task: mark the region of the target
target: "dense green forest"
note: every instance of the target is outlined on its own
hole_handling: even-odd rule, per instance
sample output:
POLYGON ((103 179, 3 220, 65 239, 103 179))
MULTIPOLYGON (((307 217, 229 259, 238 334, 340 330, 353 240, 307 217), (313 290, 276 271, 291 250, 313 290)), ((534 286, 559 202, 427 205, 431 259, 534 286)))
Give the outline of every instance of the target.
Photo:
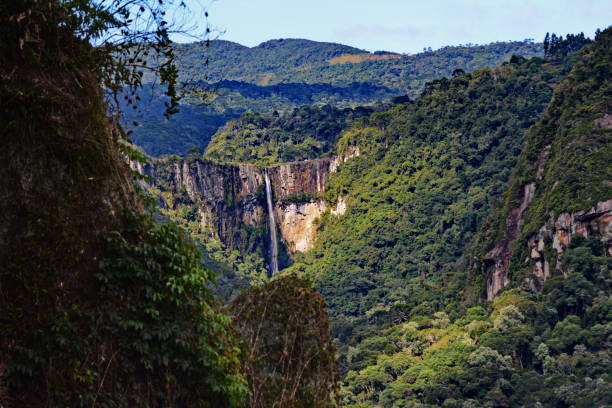
MULTIPOLYGON (((573 235, 567 248, 558 258, 552 274, 538 290, 534 290, 533 279, 525 262, 527 241, 551 215, 556 216, 563 212, 585 211, 612 196, 612 189, 607 181, 612 175, 609 159, 611 150, 611 131, 606 119, 611 106, 610 79, 612 30, 599 35, 594 44, 583 49, 579 60, 556 88, 551 102, 539 121, 526 132, 526 144, 518 159, 503 203, 498 203, 488 222, 480 228, 481 237, 498 240, 500 231, 506 233, 506 216, 517 203, 519 187, 536 181, 536 193, 525 214, 517 243, 518 248, 510 267, 510 285, 492 302, 482 302, 466 309, 448 302, 454 298, 447 291, 441 303, 447 306, 431 307, 431 301, 413 305, 399 320, 406 320, 376 332, 363 332, 358 335, 359 342, 348 347, 346 354, 343 399, 346 406, 361 407, 373 406, 394 407, 430 406, 458 407, 473 406, 509 407, 515 406, 570 407, 606 406, 611 401, 610 370, 612 359, 610 352, 610 260, 605 235, 595 231, 593 236, 573 235), (544 151, 547 157, 544 165, 541 158, 544 151)), ((480 237, 468 253, 482 257, 493 245, 480 237)), ((463 285, 453 284, 453 277, 435 283, 436 289, 459 291, 463 285)), ((478 289, 478 277, 473 276, 465 289, 484 296, 478 289)), ((465 262, 453 267, 464 280, 465 262)), ((564 65, 559 58, 553 58, 552 64, 564 65)), ((369 316, 372 323, 378 318, 374 312, 369 316)))
POLYGON ((314 249, 296 260, 292 270, 314 277, 336 316, 349 332, 353 324, 371 314, 384 318, 407 309, 414 313, 433 311, 440 307, 440 302, 450 302, 462 289, 453 287, 448 277, 495 200, 500 198, 522 147, 525 130, 535 123, 551 98, 553 84, 560 82, 570 64, 557 64, 538 58, 528 60, 518 58, 494 70, 486 69, 432 82, 418 100, 357 121, 339 139, 339 154, 357 144, 362 155, 346 162, 328 183, 326 197, 333 202, 342 197, 347 201, 348 212, 341 218, 328 217, 321 220, 319 238, 314 249), (424 290, 423 286, 434 285, 431 291, 424 290), (436 296, 426 301, 423 296, 436 296))
POLYGON ((311 159, 335 153, 338 135, 355 119, 372 114, 376 110, 384 110, 385 105, 381 104, 370 108, 361 107, 340 109, 327 105, 320 107, 305 105, 287 113, 268 115, 253 113, 243 114, 240 118, 229 122, 214 135, 204 156, 210 159, 223 162, 241 162, 278 163, 311 159))
MULTIPOLYGON (((125 159, 136 154, 128 145, 116 119, 108 116, 109 109, 101 83, 115 89, 139 85, 130 68, 118 62, 125 43, 95 48, 81 36, 101 36, 105 30, 123 28, 130 16, 117 9, 109 16, 87 1, 68 6, 63 2, 44 2, 15 1, 0 7, 0 53, 3 57, 0 92, 3 144, 0 191, 2 228, 0 238, 0 406, 13 407, 118 406, 159 406, 163 405, 240 406, 248 391, 241 371, 236 337, 209 288, 214 275, 202 266, 200 254, 175 224, 159 225, 153 222, 135 185, 125 159)), ((156 41, 160 52, 168 47, 168 31, 161 25, 144 40, 156 41)), ((174 79, 160 68, 160 77, 171 89, 174 79)), ((154 13, 166 10, 163 3, 147 4, 154 13)))
MULTIPOLYGON (((609 51, 610 41, 609 30, 599 38, 598 44, 584 49, 582 59, 576 64, 567 79, 557 87, 554 99, 536 126, 529 130, 523 152, 513 171, 513 177, 503 201, 492 212, 473 249, 475 255, 481 258, 500 241, 507 240, 508 227, 504 221, 521 200, 526 186, 532 184, 535 192, 522 218, 514 240, 520 243, 528 240, 548 221, 564 213, 586 212, 609 199, 612 191, 609 181, 612 175, 608 161, 611 153, 609 119, 611 83, 607 80, 611 73, 612 56, 609 51)), ((520 245, 513 252, 509 270, 514 285, 518 287, 528 271, 521 262, 527 255, 528 245, 520 245)), ((584 44, 584 38, 568 36, 566 40, 557 40, 551 59, 558 62, 565 52, 576 48, 576 39, 584 44)), ((553 253, 552 242, 544 248, 544 256, 554 269, 557 260, 553 253)), ((476 292, 485 289, 475 287, 476 292)))
MULTIPOLYGON (((457 69, 469 71, 486 67, 494 67, 516 55, 529 57, 543 53, 541 44, 528 41, 449 47, 408 56, 389 53, 370 53, 340 44, 288 39, 284 40, 273 40, 252 48, 221 40, 206 42, 176 45, 176 56, 181 78, 185 83, 181 88, 183 96, 178 115, 168 121, 158 114, 163 108, 163 87, 144 87, 139 96, 141 102, 138 110, 126 109, 122 124, 134 132, 130 137, 149 154, 156 156, 164 154, 185 154, 192 146, 204 151, 211 137, 227 120, 238 117, 248 111, 271 115, 274 111, 289 112, 302 105, 330 105, 342 108, 373 104, 403 95, 414 97, 420 93, 428 81, 450 75, 457 69), (392 55, 392 59, 381 59, 379 55, 392 55), (345 58, 350 55, 361 56, 355 60, 345 58)), ((153 79, 145 75, 145 83, 153 79)))
MULTIPOLYGON (((343 384, 340 394, 342 405, 356 407, 400 407, 437 406, 452 407, 509 406, 577 407, 604 406, 610 399, 609 309, 610 263, 605 232, 590 231, 594 237, 572 236, 565 251, 557 257, 548 240, 543 252, 554 270, 545 282, 533 273, 534 266, 523 261, 529 255, 527 242, 549 219, 565 212, 587 211, 612 196, 610 185, 610 42, 612 34, 608 29, 592 44, 582 36, 555 37, 555 49, 545 59, 516 57, 497 68, 456 74, 428 83, 422 95, 384 111, 351 119, 351 125, 342 131, 348 110, 305 107, 278 116, 249 114, 231 122, 214 137, 207 155, 219 161, 271 163, 335 153, 342 156, 358 147, 360 154, 344 163, 326 186, 325 199, 332 204, 344 200, 348 211, 339 217, 326 212, 318 222, 318 238, 312 251, 294 254, 294 264, 283 272, 311 278, 329 304, 334 335, 338 341, 343 384), (536 183, 535 196, 525 211, 515 241, 509 243, 512 257, 508 273, 509 285, 491 302, 484 301, 491 270, 486 268, 485 254, 508 234, 508 215, 520 204, 525 184, 536 183), (314 151, 307 135, 324 134, 325 151, 314 151), (303 156, 294 156, 297 141, 303 156), (331 133, 317 132, 322 124, 331 133)), ((236 254, 227 264, 232 271, 227 286, 238 276, 243 284, 266 276, 244 274, 244 254, 236 254)), ((184 205, 165 211, 180 223, 184 205)))
POLYGON ((355 83, 366 83, 390 88, 413 97, 417 95, 427 81, 444 76, 450 76, 455 69, 470 71, 481 68, 495 66, 515 55, 529 57, 543 54, 542 45, 531 41, 500 42, 483 45, 474 45, 446 47, 413 55, 403 55, 381 51, 372 53, 339 44, 323 43, 300 39, 279 39, 268 41, 251 48, 226 41, 212 41, 209 48, 205 43, 186 44, 178 46, 179 64, 184 78, 214 82, 232 80, 262 85, 271 85, 284 83, 329 84, 346 86, 355 83), (202 58, 202 54, 208 58, 208 66, 202 58))
MULTIPOLYGON (((420 97, 359 118, 349 109, 304 107, 276 115, 247 114, 225 126, 213 139, 206 156, 215 160, 267 164, 331 154, 342 156, 358 147, 360 154, 341 165, 326 186, 325 198, 329 203, 346 202, 347 212, 339 217, 326 212, 318 222, 318 235, 313 250, 294 254, 294 264, 282 274, 297 274, 313 280, 329 304, 334 335, 338 341, 343 384, 340 394, 343 405, 356 407, 471 406, 603 406, 609 399, 609 259, 604 238, 573 236, 565 252, 556 258, 548 241, 544 255, 556 271, 545 281, 533 274, 533 265, 525 264, 529 239, 552 215, 587 210, 610 197, 610 134, 607 116, 610 109, 610 35, 607 30, 592 44, 583 36, 554 37, 554 53, 549 46, 546 59, 516 57, 494 69, 460 72, 428 83, 420 97), (507 217, 520 202, 525 184, 537 183, 534 199, 526 209, 519 233, 510 244, 513 258, 508 274, 509 284, 492 303, 484 301, 491 272, 484 255, 507 234, 507 217)), ((245 261, 257 263, 255 254, 237 254, 223 260, 228 250, 219 245, 212 253, 230 271, 223 286, 266 280, 261 257, 256 275, 249 275, 245 261)), ((179 223, 189 224, 181 214, 190 208, 171 199, 165 212, 179 223)), ((193 232, 198 230, 197 215, 191 222, 193 232)))
POLYGON ((141 147, 150 155, 178 154, 183 155, 190 149, 194 147, 204 151, 213 135, 226 123, 244 113, 257 112, 270 115, 276 112, 290 112, 294 109, 315 103, 322 105, 329 104, 347 107, 357 107, 361 105, 367 105, 366 109, 388 99, 396 96, 397 92, 378 86, 364 83, 341 87, 325 84, 283 84, 264 86, 235 81, 222 81, 214 85, 198 82, 190 83, 180 106, 180 111, 169 119, 163 117, 166 99, 163 95, 163 88, 148 85, 139 91, 140 107, 136 110, 126 108, 123 120, 124 125, 133 131, 131 138, 133 142, 141 147), (192 89, 209 88, 209 93, 204 93, 204 101, 202 94, 192 89))

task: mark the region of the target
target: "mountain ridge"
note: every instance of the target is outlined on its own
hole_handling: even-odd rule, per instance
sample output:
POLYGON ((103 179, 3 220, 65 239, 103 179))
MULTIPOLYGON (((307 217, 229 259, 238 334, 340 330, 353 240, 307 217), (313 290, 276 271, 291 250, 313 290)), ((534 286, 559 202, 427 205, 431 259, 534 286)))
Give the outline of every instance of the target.
POLYGON ((404 55, 372 53, 340 44, 297 39, 287 41, 271 40, 263 47, 249 47, 223 40, 213 40, 208 48, 205 43, 177 44, 177 61, 182 80, 187 82, 186 92, 179 108, 183 110, 172 121, 163 119, 161 113, 164 109, 162 91, 145 89, 143 93, 154 95, 153 102, 142 111, 125 110, 124 126, 133 131, 132 140, 145 148, 148 153, 156 156, 166 154, 184 154, 193 147, 205 150, 212 135, 227 121, 249 111, 271 115, 275 110, 288 111, 303 104, 330 105, 341 108, 372 105, 404 94, 413 99, 419 95, 429 81, 452 76, 455 70, 471 71, 486 67, 496 67, 516 54, 526 57, 542 56, 542 44, 526 41, 502 42, 485 45, 449 47, 408 56, 404 55), (207 101, 200 99, 201 92, 213 97, 207 101))
MULTIPOLYGON (((210 82, 225 80, 236 80, 257 83, 265 73, 274 74, 275 78, 271 79, 270 84, 288 82, 319 83, 324 82, 333 84, 359 82, 359 80, 348 80, 342 77, 349 74, 354 76, 358 74, 348 66, 366 64, 371 72, 374 67, 380 66, 376 72, 372 74, 369 81, 396 89, 400 89, 400 84, 391 82, 389 78, 377 78, 381 68, 393 77, 397 77, 399 73, 394 73, 388 70, 394 68, 406 71, 405 75, 410 75, 414 61, 426 57, 444 56, 447 63, 450 57, 473 52, 475 56, 446 69, 448 76, 455 69, 474 70, 475 65, 469 65, 471 60, 491 50, 509 59, 511 55, 516 54, 528 57, 542 54, 542 44, 529 41, 494 42, 482 45, 463 45, 442 47, 437 50, 421 52, 413 54, 401 54, 383 51, 371 52, 339 43, 321 42, 304 39, 277 39, 266 41, 254 47, 249 47, 225 40, 212 40, 208 48, 205 43, 184 43, 176 45, 183 77, 187 79, 205 79, 210 82), (364 54, 375 56, 382 52, 398 56, 400 65, 390 65, 390 61, 382 60, 370 61, 366 60, 348 64, 339 71, 330 63, 331 59, 345 54, 354 55, 364 54), (207 56, 208 66, 204 62, 193 58, 194 53, 207 56), (195 67, 208 71, 206 79, 193 71, 195 67), (318 73, 313 78, 302 73, 314 70, 318 73), (237 55, 228 55, 227 48, 239 51, 237 55), (241 64, 244 59, 249 59, 249 66, 241 64), (265 71, 272 68, 271 72, 265 71)), ((436 59, 431 59, 427 63, 432 63, 436 59)))

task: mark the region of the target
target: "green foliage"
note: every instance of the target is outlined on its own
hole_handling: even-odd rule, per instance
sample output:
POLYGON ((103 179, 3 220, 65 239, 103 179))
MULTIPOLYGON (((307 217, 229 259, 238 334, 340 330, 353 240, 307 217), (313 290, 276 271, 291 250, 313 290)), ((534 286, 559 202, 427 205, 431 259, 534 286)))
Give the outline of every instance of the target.
MULTIPOLYGON (((357 120, 337 141, 340 155, 359 148, 360 156, 343 163, 326 188, 326 199, 334 204, 341 197, 348 203, 347 213, 339 217, 323 216, 315 249, 299 257, 291 269, 312 277, 331 304, 335 333, 342 343, 344 380, 341 395, 343 405, 354 407, 470 406, 537 407, 596 406, 609 397, 609 342, 610 290, 609 258, 599 240, 574 237, 561 259, 564 273, 547 280, 541 293, 531 294, 516 289, 505 292, 493 302, 465 310, 454 296, 463 290, 460 258, 496 200, 500 199, 521 150, 525 131, 536 122, 550 100, 553 86, 568 93, 550 105, 575 103, 564 99, 585 80, 601 107, 584 113, 600 127, 580 127, 585 137, 568 136, 555 122, 549 124, 560 133, 549 136, 541 128, 549 115, 528 132, 526 152, 541 135, 553 143, 552 156, 557 179, 555 195, 579 191, 592 202, 610 197, 609 191, 590 184, 606 185, 600 177, 609 177, 604 162, 606 123, 602 118, 608 79, 593 70, 594 80, 579 61, 566 82, 561 82, 578 57, 572 55, 554 62, 518 58, 494 71, 486 70, 466 75, 458 71, 453 78, 433 81, 417 101, 357 120), (578 180, 561 171, 561 144, 556 140, 588 145, 591 156, 577 171, 590 170, 578 180)), ((607 60, 602 47, 606 47, 605 31, 594 45, 584 51, 585 65, 605 70, 607 60)), ((518 169, 533 178, 537 172, 538 155, 525 162, 522 154, 518 169), (519 167, 528 164, 530 171, 519 167)), ((569 194, 563 203, 540 202, 566 211, 574 205, 569 194)), ((498 212, 495 226, 505 222, 498 212)), ((558 112, 557 120, 563 120, 567 111, 558 112)), ((543 179, 551 177, 546 166, 543 179)), ((486 233, 496 234, 496 227, 486 233)))
POLYGON ((580 319, 578 316, 570 315, 562 321, 558 322, 548 336, 550 338, 548 344, 552 350, 559 352, 569 351, 573 350, 574 346, 584 341, 585 335, 586 334, 582 329, 580 319))
POLYGON ((128 214, 128 229, 109 234, 109 255, 102 262, 98 277, 102 302, 97 309, 98 316, 91 321, 98 321, 98 336, 116 340, 108 352, 109 363, 106 368, 110 388, 108 396, 122 394, 129 388, 136 398, 148 394, 149 401, 126 398, 124 405, 155 405, 154 400, 171 405, 238 406, 246 392, 239 370, 237 349, 229 327, 230 319, 217 311, 214 299, 208 287, 215 277, 211 272, 201 266, 200 254, 192 245, 185 242, 179 229, 172 224, 154 225, 144 216, 128 214))
POLYGON ((501 195, 522 146, 524 131, 535 122, 549 100, 552 92, 547 81, 560 75, 558 68, 535 58, 520 64, 507 64, 495 70, 483 70, 431 83, 423 96, 410 104, 399 105, 388 111, 357 120, 341 137, 338 143, 339 154, 349 153, 356 145, 361 155, 343 163, 327 184, 325 197, 331 203, 341 197, 347 202, 347 213, 340 217, 323 218, 317 242, 310 252, 298 258, 292 269, 313 277, 320 291, 330 303, 334 316, 346 316, 357 326, 389 324, 402 307, 412 315, 423 314, 430 315, 446 307, 449 316, 457 306, 453 299, 462 291, 462 279, 453 277, 458 261, 489 210, 493 200, 501 195), (367 311, 388 306, 388 311, 367 315, 367 311))
POLYGON ((500 310, 496 317, 494 321, 494 327, 502 331, 506 331, 522 323, 524 319, 523 315, 516 306, 510 305, 500 310))
POLYGON ((243 352, 242 365, 251 392, 248 406, 252 408, 264 408, 271 407, 288 408, 333 407, 337 406, 337 376, 335 355, 336 350, 331 338, 325 302, 321 296, 308 282, 293 276, 283 276, 259 286, 255 286, 232 301, 228 307, 234 319, 234 326, 240 339, 243 352))
POLYGON ((0 189, 0 311, 0 405, 10 407, 149 406, 238 407, 247 391, 239 369, 238 354, 227 317, 219 313, 209 290, 213 274, 200 266, 199 255, 174 226, 157 226, 144 214, 143 204, 132 183, 125 157, 133 159, 140 154, 126 147, 126 135, 108 115, 109 111, 101 85, 111 92, 140 86, 139 59, 146 48, 162 57, 153 69, 168 86, 168 114, 175 109, 173 51, 168 40, 169 25, 162 14, 173 11, 173 1, 41 1, 17 0, 0 5, 0 53, 3 57, 0 86, 1 137, 3 142, 0 189), (134 42, 143 41, 142 50, 134 42))
MULTIPOLYGON (((612 86, 609 79, 612 75, 612 57, 609 51, 612 45, 612 30, 608 29, 600 34, 594 43, 586 46, 577 54, 570 55, 563 60, 553 62, 560 66, 576 62, 564 81, 557 85, 551 103, 537 124, 529 130, 525 147, 518 160, 502 204, 497 206, 485 224, 473 248, 474 255, 481 257, 499 243, 506 241, 512 259, 509 275, 520 275, 527 249, 524 243, 549 221, 564 213, 575 213, 589 210, 612 196, 612 187, 608 181, 612 178, 612 169, 609 158, 612 153, 612 130, 608 121, 612 104, 612 86), (525 186, 534 183, 535 193, 523 216, 515 238, 509 231, 506 222, 510 213, 519 207, 525 186)), ((573 266, 577 259, 568 259, 573 266)), ((473 269, 472 275, 479 273, 473 269)))
POLYGON ((585 37, 583 32, 576 35, 568 34, 564 39, 562 35, 558 37, 554 32, 551 37, 547 32, 543 43, 544 49, 544 54, 546 58, 556 59, 560 59, 573 52, 580 50, 583 46, 592 42, 590 39, 585 37))
POLYGON ((291 194, 284 197, 280 201, 280 205, 296 204, 297 205, 309 203, 321 197, 319 193, 294 193, 296 194, 291 194))
MULTIPOLYGON (((19 345, 5 360, 9 392, 16 397, 29 388, 29 383, 42 376, 52 387, 46 397, 51 406, 87 406, 94 404, 120 406, 151 406, 172 405, 212 407, 225 406, 239 406, 246 393, 244 381, 239 371, 238 352, 229 327, 230 319, 219 313, 208 286, 213 279, 212 273, 201 266, 200 255, 193 246, 185 242, 181 232, 171 224, 160 226, 153 224, 146 216, 128 212, 123 230, 110 232, 95 284, 95 297, 84 304, 76 298, 64 310, 49 314, 45 326, 30 334, 32 341, 19 345)), ((16 332, 6 331, 7 336, 16 332)))
POLYGON ((355 84, 372 84, 407 93, 411 97, 417 96, 427 81, 444 76, 451 76, 454 70, 461 69, 468 72, 487 67, 494 67, 509 59, 513 55, 522 55, 528 58, 542 54, 541 45, 529 41, 445 47, 438 50, 411 55, 384 54, 391 58, 372 58, 374 55, 358 49, 339 44, 317 42, 299 39, 281 39, 264 42, 256 47, 250 48, 226 41, 212 41, 209 49, 204 49, 205 43, 197 43, 178 45, 177 50, 182 77, 213 82, 231 80, 263 85, 300 83, 307 84, 329 84, 340 86, 355 84), (209 63, 204 70, 202 54, 208 55, 209 63), (343 56, 361 56, 353 62, 349 59, 342 61, 343 56))
POLYGON ((206 157, 215 161, 228 162, 249 162, 272 163, 298 161, 317 158, 334 153, 338 136, 354 119, 368 115, 374 112, 376 108, 338 109, 326 104, 322 107, 301 106, 288 113, 269 116, 255 113, 248 113, 243 115, 238 119, 229 122, 214 135, 206 151, 206 157))
POLYGON ((179 111, 167 119, 163 115, 166 108, 164 104, 168 99, 163 96, 162 91, 158 88, 151 88, 147 84, 136 93, 139 100, 139 109, 133 109, 125 102, 120 105, 123 111, 122 124, 126 129, 130 129, 130 140, 152 156, 159 156, 165 154, 175 154, 186 155, 190 148, 196 147, 204 151, 214 133, 229 120, 239 117, 244 110, 240 109, 228 108, 220 111, 209 104, 198 103, 190 104, 185 100, 180 101, 179 111))
POLYGON ((612 360, 609 347, 610 325, 609 309, 610 285, 590 272, 590 265, 597 256, 590 251, 596 246, 590 239, 576 240, 569 252, 587 253, 591 257, 576 265, 569 276, 549 279, 541 293, 535 295, 513 290, 504 292, 494 302, 468 309, 443 328, 435 328, 434 320, 421 317, 371 334, 349 350, 347 361, 348 367, 341 392, 345 406, 382 407, 386 408, 424 406, 462 407, 471 406, 501 406, 508 407, 539 406, 549 408, 577 406, 584 407, 605 405, 610 396, 610 367, 612 360), (380 353, 389 346, 392 352, 380 353))

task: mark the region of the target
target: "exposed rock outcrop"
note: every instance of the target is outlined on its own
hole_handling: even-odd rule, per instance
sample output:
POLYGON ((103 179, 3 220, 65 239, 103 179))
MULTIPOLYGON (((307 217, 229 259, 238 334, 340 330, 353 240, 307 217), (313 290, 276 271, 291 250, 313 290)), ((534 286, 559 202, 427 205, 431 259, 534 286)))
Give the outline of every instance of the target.
POLYGON ((285 205, 281 205, 276 208, 276 217, 282 237, 287 244, 289 250, 293 252, 298 251, 304 252, 312 248, 315 240, 317 227, 316 220, 329 208, 323 199, 318 199, 310 202, 298 204, 292 203, 285 205))
POLYGON ((506 221, 506 233, 501 241, 491 250, 485 256, 485 262, 495 265, 487 284, 487 299, 490 300, 494 298, 498 291, 509 283, 508 272, 512 255, 511 245, 517 240, 522 223, 524 213, 533 198, 535 191, 535 183, 529 183, 523 187, 519 206, 511 211, 508 215, 506 221))
MULTIPOLYGON (((134 169, 150 177, 152 184, 164 191, 172 192, 176 203, 189 204, 197 213, 201 229, 233 249, 244 249, 244 230, 253 230, 266 225, 268 210, 265 197, 265 173, 269 175, 273 192, 274 215, 280 236, 289 251, 307 251, 314 245, 317 228, 316 220, 329 209, 338 216, 346 212, 346 201, 341 197, 334 209, 322 197, 330 176, 345 161, 360 154, 356 148, 340 158, 334 157, 280 164, 268 167, 245 164, 221 164, 206 160, 169 158, 157 160, 146 166, 132 165, 134 169)), ((264 243, 258 242, 262 249, 264 243)))
MULTIPOLYGON (((538 232, 528 237, 527 242, 529 253, 525 261, 531 268, 536 279, 526 278, 530 287, 539 288, 545 280, 551 276, 551 268, 562 271, 562 266, 559 261, 561 255, 567 248, 573 234, 579 234, 585 237, 594 236, 601 240, 609 254, 612 254, 612 199, 598 203, 592 208, 587 211, 580 211, 572 213, 564 212, 555 217, 551 216, 538 232)), ((547 145, 540 152, 538 159, 535 163, 535 181, 523 185, 518 197, 519 205, 507 213, 505 234, 484 257, 483 262, 484 269, 488 276, 486 283, 486 297, 488 301, 494 299, 498 292, 510 283, 509 272, 512 259, 517 250, 525 213, 534 198, 538 182, 542 180, 546 164, 551 152, 551 146, 547 145)))
POLYGON ((270 168, 269 170, 276 200, 282 200, 298 194, 316 194, 323 193, 330 174, 336 171, 337 167, 336 158, 326 158, 297 162, 285 163, 270 168))
POLYGON ((338 200, 337 204, 335 208, 331 208, 330 211, 333 215, 339 216, 344 214, 347 210, 347 206, 346 199, 342 196, 338 198, 338 200))
MULTIPOLYGON (((572 213, 564 212, 555 217, 551 217, 540 229, 537 233, 528 238, 529 255, 524 262, 530 266, 537 281, 529 283, 538 287, 551 276, 553 269, 564 272, 560 257, 568 247, 574 234, 580 235, 586 238, 595 237, 601 241, 608 255, 612 255, 612 200, 607 200, 599 203, 587 211, 580 211, 572 213)), ((502 288, 509 284, 508 272, 513 254, 512 244, 517 241, 523 214, 526 206, 533 196, 533 188, 530 184, 525 186, 522 205, 513 211, 508 218, 508 230, 502 241, 486 254, 485 260, 494 265, 493 269, 487 282, 487 299, 492 300, 502 288)))
POLYGON ((584 237, 598 237, 602 242, 608 254, 612 256, 612 199, 599 203, 588 211, 582 211, 574 213, 563 213, 555 218, 551 218, 536 234, 529 239, 530 254, 527 261, 533 265, 535 274, 542 282, 550 276, 550 266, 546 254, 546 243, 549 242, 554 252, 555 269, 563 268, 559 261, 559 256, 568 248, 573 234, 578 234, 584 237))

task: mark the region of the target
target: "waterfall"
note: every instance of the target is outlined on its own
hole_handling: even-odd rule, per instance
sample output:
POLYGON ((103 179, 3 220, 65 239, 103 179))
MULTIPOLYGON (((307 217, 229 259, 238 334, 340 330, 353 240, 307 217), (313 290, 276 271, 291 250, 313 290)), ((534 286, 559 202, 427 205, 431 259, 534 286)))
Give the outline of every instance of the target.
POLYGON ((270 247, 269 251, 270 257, 270 274, 273 275, 278 272, 278 246, 276 224, 274 216, 272 196, 272 191, 271 184, 268 173, 266 168, 265 175, 265 181, 266 195, 269 219, 270 235, 270 247))

